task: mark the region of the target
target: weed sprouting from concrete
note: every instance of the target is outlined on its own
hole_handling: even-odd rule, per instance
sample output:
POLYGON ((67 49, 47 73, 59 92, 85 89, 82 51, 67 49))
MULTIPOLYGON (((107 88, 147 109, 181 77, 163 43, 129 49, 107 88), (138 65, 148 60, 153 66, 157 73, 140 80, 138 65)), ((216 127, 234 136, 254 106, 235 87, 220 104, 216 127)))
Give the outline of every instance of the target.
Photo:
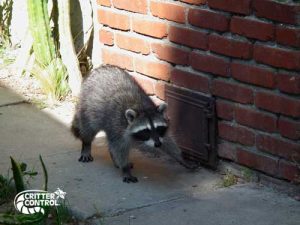
POLYGON ((247 182, 251 182, 253 178, 254 174, 253 175, 253 171, 248 168, 243 168, 241 172, 242 174, 242 178, 247 182))
POLYGON ((222 187, 229 187, 234 185, 237 184, 238 179, 237 178, 230 170, 227 170, 224 176, 223 177, 223 178, 220 185, 222 187))

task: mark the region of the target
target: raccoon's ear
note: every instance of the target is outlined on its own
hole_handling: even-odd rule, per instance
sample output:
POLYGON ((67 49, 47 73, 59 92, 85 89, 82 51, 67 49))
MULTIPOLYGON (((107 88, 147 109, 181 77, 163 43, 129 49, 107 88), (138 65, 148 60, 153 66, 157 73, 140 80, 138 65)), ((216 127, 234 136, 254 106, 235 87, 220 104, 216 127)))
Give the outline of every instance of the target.
POLYGON ((167 107, 167 104, 166 103, 162 103, 157 107, 157 111, 160 113, 164 113, 167 107))
POLYGON ((125 112, 125 116, 128 122, 128 123, 132 123, 134 119, 135 119, 137 114, 136 113, 133 109, 127 109, 125 112))

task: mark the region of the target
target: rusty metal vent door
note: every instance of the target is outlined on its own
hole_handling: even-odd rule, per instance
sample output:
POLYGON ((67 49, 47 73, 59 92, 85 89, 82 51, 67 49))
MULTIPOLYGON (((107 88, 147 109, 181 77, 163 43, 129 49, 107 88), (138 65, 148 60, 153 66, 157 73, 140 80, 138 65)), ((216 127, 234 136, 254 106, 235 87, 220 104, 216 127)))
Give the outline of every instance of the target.
POLYGON ((216 138, 215 102, 213 98, 205 96, 199 93, 192 92, 184 89, 168 85, 166 88, 166 100, 168 104, 168 117, 170 120, 170 127, 172 134, 176 140, 177 143, 183 152, 183 157, 188 160, 200 162, 213 168, 216 168, 217 159, 216 138))

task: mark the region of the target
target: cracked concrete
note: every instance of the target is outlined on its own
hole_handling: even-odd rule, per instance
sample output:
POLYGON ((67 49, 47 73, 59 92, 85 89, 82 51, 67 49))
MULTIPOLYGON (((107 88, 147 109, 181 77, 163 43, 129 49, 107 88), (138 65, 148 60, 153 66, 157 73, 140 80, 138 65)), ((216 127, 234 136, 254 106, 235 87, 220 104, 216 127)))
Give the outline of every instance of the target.
MULTIPOLYGON (((222 180, 219 174, 202 168, 197 172, 192 173, 165 157, 157 158, 147 157, 134 150, 131 160, 134 164, 133 172, 139 179, 138 184, 127 184, 122 182, 119 170, 114 168, 108 154, 105 138, 100 136, 93 144, 94 162, 85 164, 77 162, 81 143, 72 137, 67 126, 55 119, 28 104, 18 104, 24 100, 4 88, 0 88, 0 105, 6 105, 0 108, 0 149, 1 153, 0 162, 0 173, 6 173, 9 168, 9 156, 13 156, 17 160, 26 162, 30 167, 34 167, 41 175, 41 167, 38 160, 38 154, 42 155, 48 169, 49 177, 49 190, 53 191, 58 187, 67 192, 66 196, 72 210, 79 218, 87 220, 87 224, 136 224, 140 225, 155 224, 211 224, 276 225, 295 225, 300 223, 300 203, 284 195, 275 192, 265 187, 254 184, 239 185, 229 188, 218 188, 217 184, 222 180)), ((40 174, 36 179, 31 182, 31 188, 41 188, 43 180, 40 174)))

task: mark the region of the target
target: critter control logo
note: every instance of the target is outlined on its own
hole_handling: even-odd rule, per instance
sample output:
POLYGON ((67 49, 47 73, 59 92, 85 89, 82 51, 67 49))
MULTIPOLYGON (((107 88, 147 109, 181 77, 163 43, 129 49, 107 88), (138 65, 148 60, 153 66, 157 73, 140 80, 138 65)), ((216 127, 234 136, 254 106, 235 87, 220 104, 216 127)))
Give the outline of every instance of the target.
POLYGON ((63 192, 61 189, 57 188, 56 192, 51 193, 46 191, 40 190, 26 190, 19 193, 15 196, 14 203, 16 209, 20 212, 24 214, 32 214, 40 212, 40 213, 44 214, 45 212, 43 207, 55 206, 59 206, 60 204, 60 199, 65 199, 66 192, 63 192))

